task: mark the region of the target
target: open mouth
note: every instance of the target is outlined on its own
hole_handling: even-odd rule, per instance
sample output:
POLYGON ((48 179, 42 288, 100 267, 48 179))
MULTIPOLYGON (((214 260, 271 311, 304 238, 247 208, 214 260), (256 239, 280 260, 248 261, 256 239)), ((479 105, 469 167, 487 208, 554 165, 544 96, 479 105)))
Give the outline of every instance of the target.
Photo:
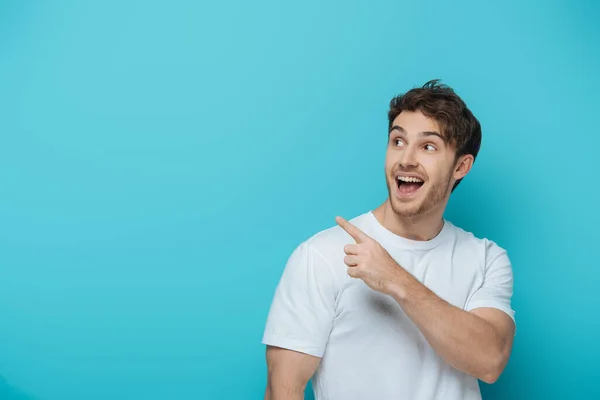
POLYGON ((398 175, 396 176, 396 180, 398 191, 401 196, 409 196, 415 193, 423 186, 424 182, 423 180, 417 177, 414 177, 398 175))

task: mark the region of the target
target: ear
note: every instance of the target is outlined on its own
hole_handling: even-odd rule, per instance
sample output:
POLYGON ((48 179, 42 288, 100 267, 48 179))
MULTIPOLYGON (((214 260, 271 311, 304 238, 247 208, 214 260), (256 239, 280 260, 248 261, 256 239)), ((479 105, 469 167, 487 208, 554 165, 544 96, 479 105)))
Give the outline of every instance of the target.
POLYGON ((464 178, 468 173, 473 165, 474 159, 473 155, 467 154, 460 157, 457 161, 453 174, 453 179, 458 180, 464 178))

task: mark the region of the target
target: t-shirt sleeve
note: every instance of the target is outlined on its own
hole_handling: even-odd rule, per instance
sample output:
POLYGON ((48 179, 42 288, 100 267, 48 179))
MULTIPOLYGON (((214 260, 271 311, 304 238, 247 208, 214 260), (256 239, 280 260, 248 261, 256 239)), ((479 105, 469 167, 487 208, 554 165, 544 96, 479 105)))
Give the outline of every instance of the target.
POLYGON ((487 241, 486 256, 486 265, 484 279, 481 285, 471 296, 467 302, 465 309, 470 311, 476 308, 487 307, 500 309, 509 315, 515 322, 515 312, 511 306, 511 300, 513 292, 513 274, 511 262, 506 251, 491 241, 487 241))
POLYGON ((322 256, 305 241, 295 249, 288 260, 275 292, 268 315, 262 343, 292 350, 319 357, 323 356, 332 326, 334 317, 335 289, 335 277, 330 266, 322 256))

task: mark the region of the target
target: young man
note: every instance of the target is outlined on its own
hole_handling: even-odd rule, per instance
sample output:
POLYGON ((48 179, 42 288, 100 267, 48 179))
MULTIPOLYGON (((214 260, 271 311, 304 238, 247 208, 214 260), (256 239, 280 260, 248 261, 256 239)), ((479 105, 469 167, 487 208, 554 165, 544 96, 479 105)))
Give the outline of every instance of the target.
POLYGON ((451 193, 471 169, 480 147, 481 129, 479 122, 452 89, 435 80, 392 99, 389 112, 389 135, 385 164, 385 174, 389 195, 381 206, 347 221, 337 216, 335 226, 320 232, 300 244, 290 256, 272 301, 263 340, 267 347, 268 380, 265 398, 271 400, 302 399, 306 384, 312 376, 316 400, 481 400, 477 378, 490 384, 497 380, 509 358, 515 333, 514 312, 511 307, 513 284, 512 267, 506 251, 490 240, 477 238, 444 219, 443 214, 451 193))

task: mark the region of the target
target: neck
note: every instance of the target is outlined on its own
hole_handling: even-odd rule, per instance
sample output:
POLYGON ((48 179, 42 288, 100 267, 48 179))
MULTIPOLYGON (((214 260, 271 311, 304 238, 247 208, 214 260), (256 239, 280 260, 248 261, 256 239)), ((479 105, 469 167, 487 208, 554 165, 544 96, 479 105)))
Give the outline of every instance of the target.
POLYGON ((381 225, 398 236, 413 240, 424 241, 430 240, 437 236, 442 229, 444 224, 443 217, 443 210, 439 210, 435 209, 425 214, 411 217, 404 217, 397 214, 393 210, 388 199, 372 212, 381 225))

